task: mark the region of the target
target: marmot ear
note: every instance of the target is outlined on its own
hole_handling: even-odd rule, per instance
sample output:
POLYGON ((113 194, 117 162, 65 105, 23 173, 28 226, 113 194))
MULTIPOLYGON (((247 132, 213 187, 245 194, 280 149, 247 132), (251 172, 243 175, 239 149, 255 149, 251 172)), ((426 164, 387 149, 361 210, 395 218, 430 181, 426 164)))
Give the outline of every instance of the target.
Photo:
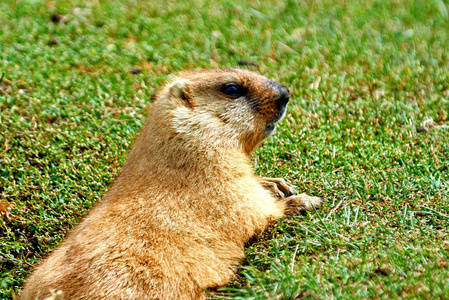
POLYGON ((182 79, 183 80, 178 80, 172 83, 169 88, 169 93, 171 97, 178 99, 186 106, 190 108, 194 108, 194 101, 192 93, 189 82, 188 80, 182 79))

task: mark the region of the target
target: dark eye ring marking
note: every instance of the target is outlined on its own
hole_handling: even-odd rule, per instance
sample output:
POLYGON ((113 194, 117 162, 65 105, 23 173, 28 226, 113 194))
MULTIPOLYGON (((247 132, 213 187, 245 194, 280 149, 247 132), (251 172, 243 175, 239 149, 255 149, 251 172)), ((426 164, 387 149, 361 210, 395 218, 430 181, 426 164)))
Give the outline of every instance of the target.
POLYGON ((242 96, 246 94, 246 90, 240 85, 233 83, 229 84, 228 84, 222 87, 221 92, 224 94, 229 96, 233 98, 237 98, 242 96))

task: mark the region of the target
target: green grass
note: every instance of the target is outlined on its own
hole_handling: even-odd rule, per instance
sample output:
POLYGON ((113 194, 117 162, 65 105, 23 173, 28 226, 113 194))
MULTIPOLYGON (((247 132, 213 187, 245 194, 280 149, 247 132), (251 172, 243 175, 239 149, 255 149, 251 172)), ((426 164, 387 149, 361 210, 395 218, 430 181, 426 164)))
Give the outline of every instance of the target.
POLYGON ((259 175, 288 178, 300 191, 326 199, 324 208, 303 216, 281 220, 245 249, 248 256, 234 282, 212 297, 239 299, 337 299, 404 298, 437 299, 449 297, 449 130, 443 126, 449 124, 449 1, 385 1, 243 1, 225 0, 214 3, 199 0, 178 2, 132 0, 86 1, 2 0, 0 4, 0 71, 4 76, 0 86, 0 208, 11 207, 10 216, 0 215, 0 298, 12 298, 36 263, 61 242, 67 233, 102 195, 119 171, 134 137, 142 125, 150 98, 171 73, 187 69, 233 67, 241 60, 256 62, 258 67, 248 67, 288 85, 293 95, 288 114, 274 136, 268 139, 252 157, 259 175), (421 122, 431 118, 442 127, 420 132, 421 122), (66 16, 62 23, 52 23, 51 16, 56 13, 66 16), (142 72, 129 72, 140 67, 142 72))

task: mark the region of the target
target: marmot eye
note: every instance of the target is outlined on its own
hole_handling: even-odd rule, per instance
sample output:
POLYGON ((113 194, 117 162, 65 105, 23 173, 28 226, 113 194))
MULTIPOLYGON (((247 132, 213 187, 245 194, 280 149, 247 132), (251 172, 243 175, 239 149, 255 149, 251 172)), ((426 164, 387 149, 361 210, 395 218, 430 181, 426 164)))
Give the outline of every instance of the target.
POLYGON ((242 86, 235 84, 230 84, 228 85, 227 85, 222 88, 222 92, 227 95, 236 98, 244 95, 245 93, 245 91, 242 86))

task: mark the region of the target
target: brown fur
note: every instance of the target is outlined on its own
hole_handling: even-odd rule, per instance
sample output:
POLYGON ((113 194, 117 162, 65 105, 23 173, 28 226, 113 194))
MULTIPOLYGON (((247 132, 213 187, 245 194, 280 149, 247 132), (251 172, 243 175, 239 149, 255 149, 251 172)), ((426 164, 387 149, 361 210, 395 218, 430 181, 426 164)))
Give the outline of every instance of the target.
POLYGON ((120 175, 101 201, 70 234, 65 242, 38 266, 26 283, 21 295, 21 299, 42 299, 58 291, 63 291, 59 299, 205 299, 204 289, 225 285, 230 281, 239 262, 244 256, 243 249, 245 242, 265 229, 272 220, 322 204, 319 198, 294 194, 291 186, 279 179, 262 179, 254 176, 248 156, 258 144, 272 132, 270 125, 281 118, 286 107, 279 104, 281 92, 288 97, 288 90, 283 86, 250 71, 234 69, 184 73, 165 87, 151 106, 148 119, 137 140, 120 175), (235 98, 223 94, 223 87, 231 82, 245 87, 246 96, 235 98))

